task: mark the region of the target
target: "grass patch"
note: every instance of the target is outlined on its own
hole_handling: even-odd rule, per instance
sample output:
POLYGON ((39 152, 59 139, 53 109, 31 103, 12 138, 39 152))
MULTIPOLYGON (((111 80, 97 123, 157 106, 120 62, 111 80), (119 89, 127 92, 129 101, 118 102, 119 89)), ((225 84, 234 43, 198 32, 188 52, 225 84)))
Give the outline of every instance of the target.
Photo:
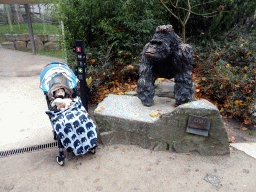
MULTIPOLYGON (((61 34, 61 28, 59 25, 55 25, 45 24, 46 25, 39 23, 33 23, 32 26, 34 35, 41 34, 50 35, 61 34)), ((28 26, 27 24, 19 24, 21 25, 16 24, 11 26, 13 27, 13 28, 12 32, 9 25, 0 25, 0 36, 6 34, 6 33, 15 34, 20 34, 29 33, 28 26)))
MULTIPOLYGON (((34 35, 42 34, 47 35, 52 35, 61 34, 61 27, 58 25, 54 25, 37 23, 33 23, 32 26, 34 35)), ((14 25, 12 25, 13 30, 12 31, 9 25, 0 25, 0 43, 2 43, 6 41, 4 34, 8 34, 6 33, 13 34, 22 34, 29 33, 28 26, 27 24, 19 24, 21 25, 16 24, 14 25)), ((62 50, 58 50, 60 51, 36 51, 38 55, 42 55, 59 58, 64 59, 65 59, 65 52, 62 50)), ((25 51, 23 52, 28 52, 32 53, 32 51, 25 51)))
MULTIPOLYGON (((65 52, 61 50, 55 51, 48 51, 40 50, 42 51, 37 51, 35 52, 39 55, 43 55, 51 57, 57 57, 55 58, 65 59, 65 52)), ((32 51, 28 50, 19 50, 19 51, 32 53, 32 51)))
MULTIPOLYGON (((2 43, 6 41, 4 34, 22 34, 29 33, 28 26, 27 24, 19 24, 21 25, 15 24, 16 25, 12 25, 13 30, 12 31, 9 25, 0 25, 0 43, 2 43)), ((32 26, 34 35, 42 34, 47 35, 52 35, 61 34, 61 27, 58 25, 54 25, 37 23, 33 23, 32 26)))

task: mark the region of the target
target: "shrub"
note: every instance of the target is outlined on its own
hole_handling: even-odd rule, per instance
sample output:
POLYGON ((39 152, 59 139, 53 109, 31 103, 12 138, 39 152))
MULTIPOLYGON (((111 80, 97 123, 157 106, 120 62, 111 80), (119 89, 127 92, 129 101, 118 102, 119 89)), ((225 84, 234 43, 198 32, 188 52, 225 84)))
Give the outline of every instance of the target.
POLYGON ((195 60, 196 66, 194 70, 195 74, 194 75, 195 77, 197 97, 202 98, 204 97, 213 101, 223 115, 227 115, 231 114, 237 117, 244 119, 246 124, 250 124, 253 112, 256 112, 252 105, 255 105, 256 97, 255 87, 256 85, 256 54, 255 50, 256 42, 256 32, 247 33, 243 30, 239 30, 238 32, 226 38, 223 42, 219 43, 212 41, 211 44, 205 47, 198 47, 195 51, 195 60))

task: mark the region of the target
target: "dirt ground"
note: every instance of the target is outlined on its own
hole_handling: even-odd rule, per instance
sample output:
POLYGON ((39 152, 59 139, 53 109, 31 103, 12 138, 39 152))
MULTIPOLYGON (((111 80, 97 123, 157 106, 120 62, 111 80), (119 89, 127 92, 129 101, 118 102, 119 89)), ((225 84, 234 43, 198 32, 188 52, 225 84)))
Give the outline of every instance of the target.
MULTIPOLYGON (((9 192, 60 191, 70 192, 79 191, 95 191, 110 192, 123 191, 164 192, 168 191, 203 192, 219 191, 227 192, 231 191, 246 192, 256 192, 256 160, 243 152, 230 147, 230 156, 216 156, 204 157, 195 152, 186 154, 181 154, 173 152, 161 151, 153 151, 130 145, 121 145, 103 146, 100 142, 96 154, 88 154, 76 157, 71 153, 65 152, 66 157, 64 166, 57 165, 56 158, 58 154, 58 148, 53 148, 5 157, 0 157, 0 192, 9 192)), ((41 66, 45 65, 46 59, 50 60, 52 59, 39 56, 33 56, 28 53, 23 53, 12 51, 6 51, 0 48, 0 72, 1 82, 10 82, 14 78, 33 78, 38 79, 40 74, 41 66)), ((231 119, 223 119, 228 134, 232 142, 239 143, 256 142, 256 135, 254 127, 250 127, 246 130, 241 129, 245 126, 240 123, 231 119)), ((92 117, 96 105, 90 105, 89 112, 92 117)), ((0 126, 3 135, 5 131, 13 128, 0 126)), ((41 92, 34 94, 41 98, 41 92)), ((24 129, 21 124, 18 130, 24 129)), ((8 96, 9 92, 4 94, 8 96)))
POLYGON ((236 191, 251 192, 256 191, 256 160, 240 151, 236 150, 231 150, 230 156, 214 157, 203 157, 196 153, 184 154, 151 151, 134 146, 116 145, 103 147, 101 144, 97 149, 96 154, 88 154, 77 157, 70 153, 66 154, 67 156, 64 166, 59 166, 55 159, 58 152, 57 148, 50 149, 0 158, 0 192, 10 191, 14 192, 25 191, 102 191, 108 192, 117 191, 178 191, 178 190, 191 192, 228 191, 236 191), (209 181, 206 179, 207 174, 209 181))
MULTIPOLYGON (((90 153, 82 156, 76 156, 72 153, 65 152, 66 157, 64 166, 57 165, 56 158, 58 154, 58 148, 54 148, 33 152, 29 152, 0 158, 0 192, 51 191, 101 191, 105 192, 120 191, 153 191, 177 191, 179 190, 187 192, 234 191, 252 192, 256 191, 256 160, 243 152, 230 147, 230 156, 216 156, 204 157, 195 152, 186 154, 181 154, 173 152, 161 151, 153 151, 145 149, 132 145, 123 145, 103 146, 100 142, 95 155, 90 153)), ((228 134, 236 139, 232 142, 255 142, 255 136, 249 135, 248 130, 244 131, 240 129, 242 125, 238 122, 231 119, 224 119, 228 134)), ((89 112, 92 118, 96 105, 90 105, 89 112)))

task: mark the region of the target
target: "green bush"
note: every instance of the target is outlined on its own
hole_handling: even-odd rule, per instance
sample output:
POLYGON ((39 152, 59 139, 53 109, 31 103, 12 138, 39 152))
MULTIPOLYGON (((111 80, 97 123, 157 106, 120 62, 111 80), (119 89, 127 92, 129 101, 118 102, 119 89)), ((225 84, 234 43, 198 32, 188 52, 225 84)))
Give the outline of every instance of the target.
POLYGON ((121 75, 125 66, 135 63, 138 63, 139 55, 142 50, 144 45, 151 39, 156 27, 159 25, 166 24, 166 20, 160 17, 164 14, 161 10, 165 10, 159 5, 154 5, 154 1, 132 0, 128 1, 124 0, 118 1, 112 0, 102 1, 98 0, 90 1, 76 0, 72 1, 66 0, 61 0, 56 8, 59 13, 60 17, 59 19, 63 21, 65 32, 65 39, 68 63, 73 69, 76 64, 75 55, 72 51, 72 47, 75 43, 75 40, 83 40, 86 54, 88 67, 87 72, 87 77, 93 79, 89 86, 91 92, 102 83, 109 82, 115 78, 117 74, 121 75))
POLYGON ((247 33, 247 31, 242 30, 231 36, 226 38, 223 42, 219 43, 212 41, 211 45, 195 49, 195 73, 199 75, 196 79, 197 88, 196 89, 198 98, 205 97, 215 102, 215 105, 219 107, 220 110, 224 115, 229 114, 245 119, 246 123, 250 123, 250 119, 252 118, 252 114, 255 110, 252 105, 255 105, 256 97, 255 86, 256 88, 256 54, 255 50, 256 42, 256 32, 247 33))

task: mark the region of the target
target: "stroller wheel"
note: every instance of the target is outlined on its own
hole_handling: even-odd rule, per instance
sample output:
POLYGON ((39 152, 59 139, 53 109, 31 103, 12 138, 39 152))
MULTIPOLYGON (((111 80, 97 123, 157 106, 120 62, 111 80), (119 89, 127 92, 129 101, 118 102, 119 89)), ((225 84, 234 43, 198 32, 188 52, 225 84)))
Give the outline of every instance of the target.
POLYGON ((97 153, 96 152, 96 148, 93 148, 89 151, 93 154, 97 153))
POLYGON ((64 165, 64 159, 62 157, 58 156, 56 158, 58 164, 62 166, 64 165))

